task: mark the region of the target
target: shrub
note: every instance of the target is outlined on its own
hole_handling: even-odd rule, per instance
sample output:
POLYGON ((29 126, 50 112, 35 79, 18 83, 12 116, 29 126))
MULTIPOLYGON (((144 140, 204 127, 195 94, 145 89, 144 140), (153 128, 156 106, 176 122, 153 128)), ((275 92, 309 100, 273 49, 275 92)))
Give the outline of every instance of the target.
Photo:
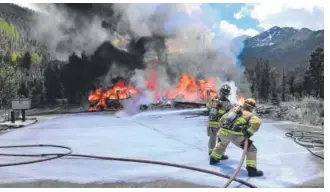
POLYGON ((295 100, 281 103, 281 107, 285 110, 284 119, 289 120, 298 121, 302 123, 314 124, 319 125, 323 125, 324 119, 324 102, 322 99, 318 99, 311 97, 306 97, 301 100, 295 100))
POLYGON ((2 61, 0 61, 0 99, 1 103, 8 103, 17 96, 17 92, 20 86, 20 73, 17 71, 15 71, 14 67, 10 65, 8 65, 2 61))

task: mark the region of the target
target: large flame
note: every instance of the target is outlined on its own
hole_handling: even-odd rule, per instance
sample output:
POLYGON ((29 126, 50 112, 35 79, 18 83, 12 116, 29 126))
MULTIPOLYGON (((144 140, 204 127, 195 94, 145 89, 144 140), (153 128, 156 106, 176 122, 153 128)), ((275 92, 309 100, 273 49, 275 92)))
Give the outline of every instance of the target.
POLYGON ((170 99, 179 99, 184 101, 195 102, 199 102, 204 101, 209 97, 215 97, 216 95, 216 88, 214 82, 212 78, 210 78, 206 80, 198 80, 189 75, 185 74, 181 74, 179 80, 174 89, 171 89, 164 92, 165 97, 169 98, 170 99))
POLYGON ((103 91, 99 88, 95 90, 95 91, 91 93, 88 99, 90 104, 94 106, 89 108, 89 111, 96 111, 101 110, 107 108, 111 108, 116 110, 120 109, 119 105, 114 108, 112 106, 108 106, 107 102, 115 101, 119 103, 120 99, 121 100, 127 99, 140 93, 140 91, 136 88, 134 86, 128 85, 122 80, 119 80, 113 87, 107 90, 103 91))
MULTIPOLYGON (((216 95, 216 87, 213 78, 204 79, 198 80, 187 74, 181 74, 179 79, 177 83, 173 88, 166 90, 160 90, 158 86, 157 77, 157 73, 153 68, 158 63, 154 61, 152 67, 145 70, 146 77, 145 78, 145 86, 147 90, 153 93, 153 98, 154 102, 159 102, 164 98, 172 100, 177 100, 191 102, 201 102, 205 101, 209 98, 214 98, 216 95)), ((88 99, 91 106, 89 111, 96 111, 109 108, 113 108, 107 104, 113 101, 118 103, 122 100, 127 99, 142 92, 135 87, 131 85, 126 84, 124 80, 120 80, 111 88, 107 90, 103 91, 100 88, 91 93, 88 99)), ((116 109, 119 110, 118 106, 116 109)))

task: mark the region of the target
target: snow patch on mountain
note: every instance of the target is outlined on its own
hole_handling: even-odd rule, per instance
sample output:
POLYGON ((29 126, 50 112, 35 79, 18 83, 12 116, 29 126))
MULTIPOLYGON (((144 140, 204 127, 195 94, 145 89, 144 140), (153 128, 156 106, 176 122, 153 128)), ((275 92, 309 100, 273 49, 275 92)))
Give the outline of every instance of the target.
POLYGON ((281 28, 276 26, 264 32, 257 36, 250 38, 247 43, 247 47, 255 47, 272 46, 285 40, 290 36, 294 34, 298 31, 298 29, 287 27, 281 28))

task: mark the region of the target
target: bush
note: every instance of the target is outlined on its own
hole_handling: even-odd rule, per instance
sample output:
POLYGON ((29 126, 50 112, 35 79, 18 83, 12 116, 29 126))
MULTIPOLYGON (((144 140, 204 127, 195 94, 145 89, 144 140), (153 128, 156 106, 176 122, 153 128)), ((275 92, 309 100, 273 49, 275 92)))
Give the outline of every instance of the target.
POLYGON ((21 55, 17 52, 13 52, 11 55, 11 61, 13 62, 17 62, 19 60, 20 56, 21 55))
POLYGON ((31 60, 32 64, 34 64, 38 63, 40 58, 38 54, 37 53, 33 53, 31 56, 31 60))
POLYGON ((286 111, 285 112, 283 111, 284 115, 284 119, 288 120, 297 121, 304 123, 318 125, 323 125, 324 121, 324 102, 322 99, 318 99, 311 97, 306 97, 301 100, 295 100, 287 102, 281 102, 281 108, 286 111))
POLYGON ((17 92, 20 86, 20 75, 19 71, 16 71, 13 66, 7 64, 2 61, 0 61, 0 102, 3 104, 7 104, 13 99, 16 97, 17 97, 17 92))
POLYGON ((0 23, 0 30, 8 35, 10 38, 17 39, 19 38, 19 36, 16 29, 14 25, 9 24, 5 21, 1 20, 0 23))

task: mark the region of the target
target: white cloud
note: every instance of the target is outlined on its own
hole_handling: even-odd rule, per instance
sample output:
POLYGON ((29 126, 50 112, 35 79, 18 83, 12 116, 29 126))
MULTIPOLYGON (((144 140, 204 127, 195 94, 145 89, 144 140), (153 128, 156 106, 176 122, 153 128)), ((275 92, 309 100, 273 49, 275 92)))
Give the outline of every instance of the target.
POLYGON ((238 20, 244 17, 243 16, 239 11, 238 13, 236 13, 234 14, 234 18, 238 20))
POLYGON ((249 4, 245 5, 247 6, 242 7, 240 11, 234 14, 235 19, 240 19, 249 15, 250 17, 255 19, 259 21, 261 28, 267 29, 273 26, 302 28, 305 27, 315 30, 324 29, 324 4, 317 2, 318 3, 310 2, 292 2, 290 3, 271 3, 249 4))
POLYGON ((188 14, 188 15, 192 15, 192 13, 197 12, 197 13, 201 13, 202 12, 201 7, 202 4, 201 3, 197 3, 193 4, 194 3, 190 3, 186 4, 178 4, 178 6, 176 6, 180 9, 181 7, 181 11, 182 11, 188 14), (183 6, 180 6, 181 5, 183 6))
POLYGON ((223 19, 220 23, 220 27, 221 31, 225 32, 225 33, 233 38, 242 35, 254 36, 258 34, 260 33, 256 30, 251 28, 244 30, 245 29, 240 29, 235 25, 228 22, 224 20, 223 19))
POLYGON ((239 11, 240 12, 238 12, 234 14, 234 18, 238 20, 250 14, 252 7, 253 9, 254 4, 246 4, 246 5, 242 7, 239 11))

